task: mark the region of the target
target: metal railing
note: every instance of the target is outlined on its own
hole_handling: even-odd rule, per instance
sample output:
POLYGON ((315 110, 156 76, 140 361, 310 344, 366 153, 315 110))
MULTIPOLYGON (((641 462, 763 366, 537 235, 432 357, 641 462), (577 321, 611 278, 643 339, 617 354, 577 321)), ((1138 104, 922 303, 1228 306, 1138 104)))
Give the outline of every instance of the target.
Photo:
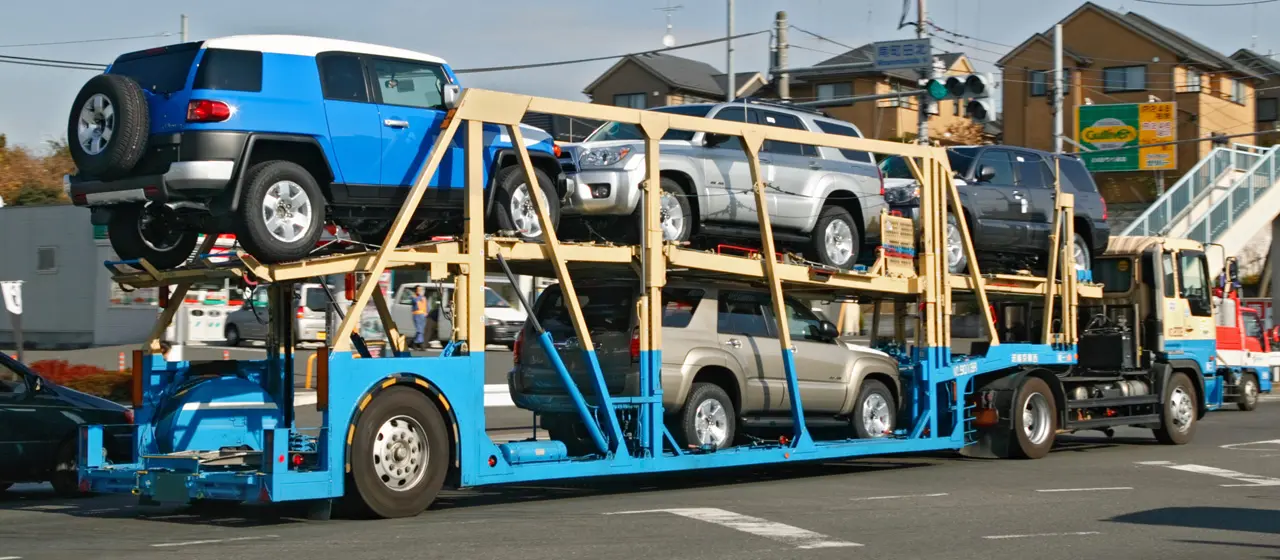
POLYGON ((1195 206, 1228 171, 1249 169, 1260 160, 1271 153, 1269 149, 1235 143, 1231 148, 1217 147, 1201 160, 1122 231, 1118 235, 1164 235, 1195 206))
POLYGON ((1277 180, 1276 147, 1262 149, 1262 156, 1230 185, 1220 198, 1209 207, 1208 211, 1194 220, 1188 229, 1187 238, 1203 243, 1213 243, 1236 221, 1237 217, 1248 211, 1257 199, 1273 187, 1277 180))

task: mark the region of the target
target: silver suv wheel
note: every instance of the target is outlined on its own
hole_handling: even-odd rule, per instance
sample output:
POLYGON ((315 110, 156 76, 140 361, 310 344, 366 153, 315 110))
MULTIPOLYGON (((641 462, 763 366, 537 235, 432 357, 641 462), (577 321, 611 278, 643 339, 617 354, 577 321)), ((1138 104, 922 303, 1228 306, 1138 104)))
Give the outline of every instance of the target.
POLYGON ((665 191, 660 195, 660 224, 663 232, 664 240, 669 241, 678 240, 685 226, 686 217, 676 194, 665 191))
POLYGON ((823 234, 827 253, 832 259, 838 262, 844 262, 852 255, 854 248, 852 232, 847 223, 839 220, 834 220, 828 223, 823 234))
POLYGON ((536 211, 529 187, 527 183, 522 183, 511 193, 510 206, 510 217, 518 232, 522 235, 528 237, 538 237, 542 234, 536 211))
POLYGON ((312 224, 312 203, 306 191, 294 181, 283 180, 272 184, 267 190, 263 200, 262 211, 262 218, 270 235, 277 240, 287 243, 293 243, 306 236, 310 231, 312 224))
POLYGON ((716 399, 709 398, 699 403, 695 410, 695 417, 694 428, 700 445, 710 445, 716 448, 722 447, 728 437, 728 418, 725 410, 716 399))
POLYGON ((865 432, 874 437, 881 437, 892 428, 891 407, 882 395, 878 393, 870 393, 863 398, 861 420, 865 432))
POLYGON ((87 155, 98 155, 104 151, 113 135, 116 127, 115 114, 115 109, 106 95, 98 93, 91 96, 84 104, 80 112, 77 129, 77 141, 87 155))

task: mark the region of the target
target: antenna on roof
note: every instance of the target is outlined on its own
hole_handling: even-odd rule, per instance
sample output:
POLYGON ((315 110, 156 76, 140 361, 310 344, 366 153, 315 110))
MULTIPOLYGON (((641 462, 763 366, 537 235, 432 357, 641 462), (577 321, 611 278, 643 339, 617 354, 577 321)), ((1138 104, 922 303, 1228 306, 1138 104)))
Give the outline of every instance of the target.
POLYGON ((670 6, 670 0, 667 1, 667 6, 663 8, 656 8, 655 10, 665 12, 667 21, 666 28, 666 33, 663 35, 662 42, 665 47, 671 47, 675 46, 675 38, 672 32, 671 16, 672 12, 682 9, 682 5, 670 6))

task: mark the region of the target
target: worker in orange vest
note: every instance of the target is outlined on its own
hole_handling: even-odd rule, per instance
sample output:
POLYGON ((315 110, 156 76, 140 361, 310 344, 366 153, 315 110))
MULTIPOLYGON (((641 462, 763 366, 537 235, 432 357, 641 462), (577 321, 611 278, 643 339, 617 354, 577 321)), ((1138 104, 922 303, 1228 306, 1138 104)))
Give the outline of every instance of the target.
POLYGON ((425 335, 428 301, 424 294, 424 287, 417 286, 411 301, 413 322, 416 330, 414 345, 418 350, 425 350, 425 335))

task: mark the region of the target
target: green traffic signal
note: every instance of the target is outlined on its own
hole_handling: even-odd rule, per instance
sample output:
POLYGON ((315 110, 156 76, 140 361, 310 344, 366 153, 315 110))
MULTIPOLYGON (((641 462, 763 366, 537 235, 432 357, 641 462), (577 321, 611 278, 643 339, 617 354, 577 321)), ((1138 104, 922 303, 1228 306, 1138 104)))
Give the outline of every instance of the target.
POLYGON ((947 87, 943 81, 938 79, 931 79, 927 81, 926 90, 929 96, 936 100, 941 100, 947 97, 948 93, 947 87))

